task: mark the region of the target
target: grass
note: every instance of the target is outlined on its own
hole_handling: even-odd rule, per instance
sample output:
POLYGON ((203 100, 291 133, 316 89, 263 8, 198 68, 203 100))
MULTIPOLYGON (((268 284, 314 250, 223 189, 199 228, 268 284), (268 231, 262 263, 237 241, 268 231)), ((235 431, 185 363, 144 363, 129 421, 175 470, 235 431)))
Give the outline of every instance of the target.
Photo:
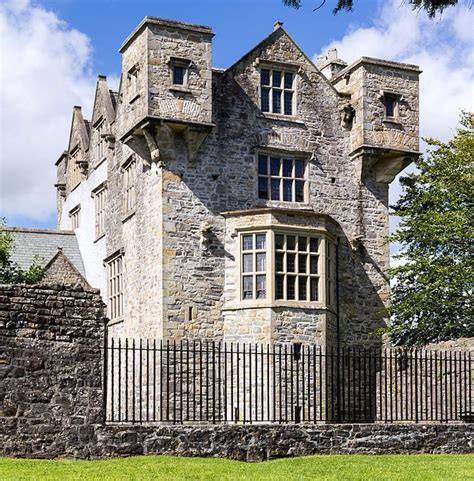
POLYGON ((277 480, 361 480, 388 480, 392 481, 405 480, 415 481, 420 480, 474 480, 474 455, 382 455, 378 456, 358 455, 330 455, 281 459, 260 463, 247 463, 222 459, 189 458, 162 456, 141 456, 137 457, 94 461, 72 460, 36 460, 0 458, 0 480, 75 480, 135 480, 156 479, 161 481, 170 480, 240 481, 277 480))

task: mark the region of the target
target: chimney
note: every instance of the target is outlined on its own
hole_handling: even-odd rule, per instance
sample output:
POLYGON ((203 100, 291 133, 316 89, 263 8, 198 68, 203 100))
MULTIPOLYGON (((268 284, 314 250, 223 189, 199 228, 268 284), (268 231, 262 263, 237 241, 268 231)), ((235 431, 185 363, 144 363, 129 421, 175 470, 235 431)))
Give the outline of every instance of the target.
POLYGON ((328 50, 327 54, 324 56, 318 57, 316 64, 317 67, 326 78, 330 79, 339 73, 343 69, 347 66, 347 63, 342 60, 338 58, 338 53, 336 47, 328 50))

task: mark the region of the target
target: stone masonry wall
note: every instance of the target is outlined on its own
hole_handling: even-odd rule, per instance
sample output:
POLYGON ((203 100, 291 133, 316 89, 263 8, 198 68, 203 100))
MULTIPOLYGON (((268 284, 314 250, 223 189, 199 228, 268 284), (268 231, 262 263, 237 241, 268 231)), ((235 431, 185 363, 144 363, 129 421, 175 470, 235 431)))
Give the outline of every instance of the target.
POLYGON ((0 285, 0 444, 3 454, 13 454, 25 456, 70 456, 87 457, 94 433, 94 425, 103 422, 102 399, 102 360, 100 348, 103 344, 104 326, 104 306, 97 291, 53 285, 48 286, 0 285))

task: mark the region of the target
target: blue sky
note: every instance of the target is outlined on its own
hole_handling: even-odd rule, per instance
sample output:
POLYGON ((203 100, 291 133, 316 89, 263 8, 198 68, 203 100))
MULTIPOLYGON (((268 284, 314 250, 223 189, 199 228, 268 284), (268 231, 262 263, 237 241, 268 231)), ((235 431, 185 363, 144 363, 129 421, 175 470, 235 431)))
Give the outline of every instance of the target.
MULTIPOLYGON (((151 15, 212 26, 216 35, 213 41, 213 64, 217 67, 228 67, 261 40, 270 33, 276 20, 283 21, 285 28, 310 57, 315 57, 331 47, 337 47, 341 58, 351 63, 362 55, 418 64, 423 70, 420 86, 420 126, 422 136, 434 136, 445 140, 452 136, 461 109, 473 110, 474 58, 474 12, 465 0, 433 21, 422 12, 413 12, 404 0, 357 0, 354 12, 331 13, 336 0, 327 0, 323 7, 313 13, 320 0, 306 0, 300 11, 286 7, 278 0, 1 0, 0 8, 0 216, 5 216, 10 225, 54 228, 56 203, 54 162, 66 147, 73 105, 82 105, 86 117, 91 113, 96 75, 106 74, 112 87, 117 87, 120 71, 120 56, 118 49, 123 41, 144 16, 151 15)), ((391 187, 392 202, 400 195, 400 186, 396 180, 391 187)))

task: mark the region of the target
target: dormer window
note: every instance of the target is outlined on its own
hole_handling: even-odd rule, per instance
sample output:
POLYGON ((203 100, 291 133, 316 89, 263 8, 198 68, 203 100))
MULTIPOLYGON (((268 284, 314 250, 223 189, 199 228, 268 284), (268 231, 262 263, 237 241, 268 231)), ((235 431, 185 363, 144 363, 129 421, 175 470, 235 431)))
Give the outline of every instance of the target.
POLYGON ((169 61, 169 64, 171 72, 171 79, 172 87, 183 87, 187 86, 188 82, 188 78, 189 68, 191 62, 189 60, 181 58, 171 57, 169 61))
POLYGON ((295 73, 279 69, 261 68, 260 73, 260 100, 262 112, 265 112, 290 116, 294 115, 295 109, 295 73))

